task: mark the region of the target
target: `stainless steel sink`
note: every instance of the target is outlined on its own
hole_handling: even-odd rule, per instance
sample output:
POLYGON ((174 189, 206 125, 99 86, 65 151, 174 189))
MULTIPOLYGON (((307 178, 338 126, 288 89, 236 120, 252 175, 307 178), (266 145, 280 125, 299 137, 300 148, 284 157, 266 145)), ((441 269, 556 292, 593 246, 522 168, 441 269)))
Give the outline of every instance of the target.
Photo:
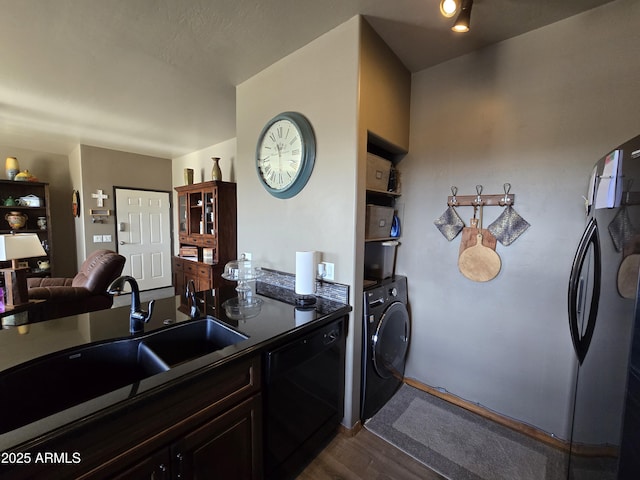
POLYGON ((238 343, 249 338, 210 318, 206 318, 177 325, 150 335, 142 341, 146 346, 171 367, 238 343))
POLYGON ((132 338, 107 343, 82 346, 39 358, 12 368, 0 374, 0 401, 4 412, 0 417, 0 434, 9 431, 68 408, 169 369, 167 365, 163 362, 138 339, 132 338))
POLYGON ((36 359, 0 372, 0 402, 4 412, 0 417, 0 434, 4 433, 123 387, 134 384, 153 375, 167 371, 171 367, 242 341, 248 337, 236 332, 212 319, 208 318, 178 324, 146 335, 77 347, 36 359))

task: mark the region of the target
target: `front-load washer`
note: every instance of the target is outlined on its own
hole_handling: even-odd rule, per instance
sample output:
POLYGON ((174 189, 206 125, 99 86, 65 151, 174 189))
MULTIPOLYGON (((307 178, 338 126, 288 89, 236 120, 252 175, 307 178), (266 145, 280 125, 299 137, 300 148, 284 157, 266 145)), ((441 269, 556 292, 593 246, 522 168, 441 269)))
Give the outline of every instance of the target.
POLYGON ((410 322, 407 306, 408 301, 406 277, 396 276, 372 287, 364 291, 362 384, 361 389, 361 419, 363 423, 374 415, 393 395, 402 384, 410 336, 410 322))

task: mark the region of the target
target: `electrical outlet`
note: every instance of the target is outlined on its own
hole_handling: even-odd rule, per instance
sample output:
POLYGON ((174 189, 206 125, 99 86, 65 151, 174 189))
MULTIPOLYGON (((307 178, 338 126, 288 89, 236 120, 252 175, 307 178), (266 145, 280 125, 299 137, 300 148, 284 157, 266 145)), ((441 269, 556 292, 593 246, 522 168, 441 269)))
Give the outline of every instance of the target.
POLYGON ((102 243, 103 241, 103 236, 101 235, 93 235, 93 243, 102 243))
POLYGON ((333 281, 334 279, 334 263, 324 262, 321 263, 324 265, 324 275, 323 279, 333 281))
POLYGON ((112 241, 112 235, 103 235, 102 237, 102 241, 106 243, 112 241))

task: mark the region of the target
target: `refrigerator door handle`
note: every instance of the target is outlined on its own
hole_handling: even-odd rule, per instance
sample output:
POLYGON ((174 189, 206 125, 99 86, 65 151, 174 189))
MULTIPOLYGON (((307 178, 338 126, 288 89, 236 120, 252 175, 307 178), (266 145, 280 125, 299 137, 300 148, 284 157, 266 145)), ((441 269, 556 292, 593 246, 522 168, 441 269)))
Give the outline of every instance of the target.
POLYGON ((595 219, 591 218, 586 227, 578 247, 573 263, 570 277, 568 293, 569 326, 574 349, 581 365, 588 351, 596 324, 601 282, 601 256, 598 229, 595 219), (590 305, 586 327, 582 333, 579 326, 579 314, 585 294, 584 289, 583 268, 591 248, 593 252, 593 279, 590 305))
POLYGON ((578 285, 577 306, 577 317, 581 316, 583 312, 582 310, 584 301, 584 294, 585 282, 583 277, 581 276, 578 281, 578 285))

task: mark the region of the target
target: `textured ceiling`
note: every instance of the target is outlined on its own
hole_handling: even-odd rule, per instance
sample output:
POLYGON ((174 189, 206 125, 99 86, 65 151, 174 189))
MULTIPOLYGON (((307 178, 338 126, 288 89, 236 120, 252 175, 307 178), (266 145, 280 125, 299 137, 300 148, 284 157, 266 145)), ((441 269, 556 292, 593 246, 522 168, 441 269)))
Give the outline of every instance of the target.
POLYGON ((521 34, 606 3, 612 0, 474 0, 469 34, 455 34, 449 30, 452 20, 441 17, 437 0, 0 0, 0 144, 66 154, 78 143, 82 143, 171 158, 235 137, 235 86, 357 14, 362 14, 413 73, 485 46, 521 34))

